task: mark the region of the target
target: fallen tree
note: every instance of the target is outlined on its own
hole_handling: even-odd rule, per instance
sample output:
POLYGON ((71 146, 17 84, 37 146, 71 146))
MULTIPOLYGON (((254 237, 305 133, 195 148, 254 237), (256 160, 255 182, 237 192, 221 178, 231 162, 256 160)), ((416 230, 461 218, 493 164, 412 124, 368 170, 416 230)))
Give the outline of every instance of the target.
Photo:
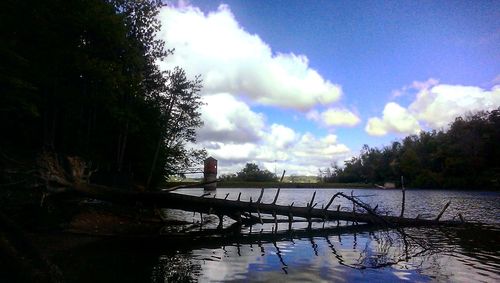
POLYGON ((53 154, 43 154, 40 159, 39 163, 41 179, 45 182, 48 192, 72 194, 119 204, 155 208, 169 208, 201 213, 212 214, 219 216, 219 227, 222 227, 223 217, 227 216, 240 223, 251 223, 264 222, 261 214, 273 215, 274 223, 278 223, 277 215, 288 217, 290 227, 296 216, 307 220, 310 225, 313 220, 338 220, 392 227, 416 226, 451 225, 461 225, 465 223, 460 215, 461 221, 441 221, 440 218, 450 203, 447 203, 443 209, 435 219, 406 218, 401 216, 387 216, 379 215, 376 211, 353 196, 348 196, 339 192, 333 195, 327 204, 321 208, 315 208, 318 204, 314 202, 316 192, 314 192, 311 199, 305 207, 294 206, 292 202, 289 206, 276 204, 280 192, 279 188, 272 203, 263 203, 262 198, 264 191, 263 188, 257 200, 241 201, 241 192, 236 200, 220 199, 202 196, 193 196, 162 191, 152 192, 126 191, 88 183, 87 169, 84 162, 77 158, 68 157, 64 167, 53 154), (341 211, 339 206, 334 210, 329 209, 337 197, 343 197, 354 203, 352 212, 341 211), (365 211, 360 212, 353 208, 357 206, 365 211))
MULTIPOLYGON (((407 235, 401 227, 408 226, 429 226, 444 225, 449 226, 464 225, 466 221, 440 221, 441 217, 448 205, 439 214, 434 220, 380 215, 376 207, 372 208, 355 197, 339 193, 334 194, 326 204, 319 209, 315 200, 315 191, 306 206, 282 205, 277 204, 280 192, 279 188, 271 203, 262 203, 264 188, 257 200, 242 201, 240 194, 236 200, 220 199, 209 197, 205 194, 198 196, 190 196, 173 192, 183 186, 155 192, 129 191, 88 183, 92 172, 80 159, 75 157, 59 158, 54 154, 43 153, 38 160, 35 187, 42 190, 43 194, 40 204, 45 206, 47 201, 54 202, 70 200, 70 204, 74 206, 75 195, 79 205, 82 197, 110 202, 104 204, 112 208, 113 213, 121 204, 132 212, 133 217, 140 217, 139 223, 145 222, 141 211, 145 208, 169 208, 215 215, 219 217, 219 229, 203 229, 178 233, 172 233, 167 236, 173 239, 177 236, 183 239, 213 238, 213 241, 232 242, 274 241, 288 237, 310 237, 311 241, 315 235, 327 236, 333 234, 341 234, 346 232, 365 231, 372 229, 379 229, 387 227, 401 235, 405 245, 410 241, 422 251, 428 251, 427 247, 414 237, 407 235), (243 235, 239 233, 242 223, 254 224, 259 222, 275 223, 275 227, 270 234, 268 230, 263 233, 243 235), (334 228, 311 229, 311 222, 331 220, 356 222, 356 225, 338 225, 334 228), (341 197, 348 199, 353 205, 352 211, 341 211, 338 204, 334 210, 334 200, 341 197), (308 229, 302 230, 292 229, 292 222, 309 221, 308 229), (237 221, 227 229, 221 226, 224 215, 237 221), (278 230, 278 222, 289 222, 289 231, 278 230), (263 214, 272 216, 272 218, 264 218, 263 214)), ((11 224, 9 217, 0 214, 0 225, 3 231, 0 236, 0 248, 6 256, 0 259, 8 263, 16 273, 24 276, 28 281, 33 278, 39 281, 56 282, 62 278, 57 269, 42 255, 37 250, 22 231, 11 224)), ((146 236, 148 241, 156 237, 164 241, 164 235, 150 228, 151 234, 142 234, 138 238, 134 233, 133 238, 141 239, 146 236)), ((128 236, 119 232, 108 234, 114 236, 128 236)), ((386 262, 382 265, 392 264, 398 260, 386 262)), ((198 227, 204 227, 202 222, 198 227)), ((84 220, 89 217, 84 215, 84 220)), ((409 258, 406 252, 405 258, 409 258)))

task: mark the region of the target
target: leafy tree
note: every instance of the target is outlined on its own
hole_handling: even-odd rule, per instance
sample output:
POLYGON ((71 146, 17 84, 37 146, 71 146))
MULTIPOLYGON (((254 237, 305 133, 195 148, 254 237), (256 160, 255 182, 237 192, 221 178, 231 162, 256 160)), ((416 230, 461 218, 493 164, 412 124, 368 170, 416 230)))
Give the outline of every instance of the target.
POLYGON ((202 102, 199 93, 201 86, 201 82, 198 77, 193 80, 188 80, 183 69, 177 67, 171 71, 163 73, 166 83, 167 88, 165 92, 160 94, 154 98, 155 103, 161 106, 161 117, 158 127, 162 130, 158 137, 158 141, 153 159, 153 163, 148 180, 149 185, 160 154, 160 150, 163 149, 162 160, 163 165, 159 169, 163 171, 161 175, 169 175, 179 172, 183 169, 200 160, 205 158, 206 154, 206 150, 187 150, 186 143, 192 143, 196 142, 196 134, 195 130, 202 125, 201 114, 198 110, 202 102))
POLYGON ((236 180, 253 182, 254 181, 258 181, 262 182, 269 181, 276 181, 277 179, 276 175, 267 170, 261 170, 256 163, 247 163, 243 169, 235 174, 230 175, 226 175, 223 177, 227 180, 236 180))
POLYGON ((463 117, 457 117, 450 127, 448 131, 424 131, 419 134, 406 137, 400 142, 393 142, 391 146, 387 146, 380 149, 364 146, 359 156, 346 161, 343 168, 335 168, 326 180, 332 182, 366 182, 379 183, 387 181, 398 181, 402 174, 405 178, 407 185, 415 187, 428 188, 500 188, 500 151, 497 145, 500 135, 500 108, 489 112, 481 112, 463 117))
POLYGON ((3 137, 0 141, 0 152, 6 167, 16 165, 8 160, 21 159, 30 162, 42 151, 47 150, 66 155, 78 155, 91 162, 98 171, 93 181, 116 185, 118 179, 125 179, 125 186, 133 182, 155 184, 166 176, 191 163, 201 161, 204 151, 191 151, 186 145, 195 141, 194 129, 201 125, 199 110, 201 81, 197 78, 189 80, 183 70, 179 68, 165 72, 158 68, 157 61, 166 60, 171 52, 156 35, 160 27, 157 15, 162 3, 158 0, 72 0, 20 1, 6 0, 0 11, 0 128, 3 137))

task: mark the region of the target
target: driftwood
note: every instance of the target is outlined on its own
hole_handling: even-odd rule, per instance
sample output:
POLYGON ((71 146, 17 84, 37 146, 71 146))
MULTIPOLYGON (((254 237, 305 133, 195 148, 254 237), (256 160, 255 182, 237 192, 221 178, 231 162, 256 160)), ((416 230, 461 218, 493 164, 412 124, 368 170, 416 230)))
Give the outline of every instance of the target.
MULTIPOLYGON (((464 221, 440 221, 440 217, 448 206, 447 204, 436 219, 407 218, 394 216, 384 216, 377 214, 375 210, 358 200, 353 195, 349 196, 339 192, 333 195, 325 207, 316 208, 315 197, 317 192, 314 192, 311 199, 305 207, 289 205, 280 205, 276 204, 280 192, 279 188, 272 203, 262 203, 264 189, 262 189, 257 201, 242 201, 239 195, 237 200, 222 199, 193 196, 161 191, 157 192, 146 192, 126 191, 98 185, 88 184, 84 175, 85 169, 84 163, 76 158, 68 158, 70 168, 65 170, 59 164, 57 159, 48 155, 44 155, 40 166, 41 170, 40 175, 48 187, 54 184, 59 188, 64 187, 63 191, 74 193, 90 198, 134 206, 140 203, 142 207, 179 209, 187 211, 218 215, 221 228, 223 216, 227 216, 240 223, 263 223, 262 214, 273 215, 275 225, 278 223, 277 215, 288 217, 290 225, 295 217, 305 218, 310 224, 314 219, 323 221, 332 220, 338 220, 394 227, 413 226, 448 225, 461 225, 464 221), (349 212, 329 209, 336 197, 343 197, 353 202, 353 211, 349 212), (361 207, 365 212, 357 212, 355 206, 361 207)), ((61 189, 55 190, 48 191, 61 191, 61 189)))
POLYGON ((179 189, 188 188, 193 188, 202 186, 215 183, 220 182, 220 180, 215 180, 213 181, 203 182, 199 183, 183 185, 173 186, 175 187, 165 188, 161 189, 162 192, 171 192, 179 189))
MULTIPOLYGON (((405 218, 394 216, 384 216, 378 215, 369 208, 354 200, 357 205, 364 208, 368 213, 350 212, 334 210, 330 210, 328 205, 324 208, 315 208, 310 204, 305 207, 279 205, 274 203, 261 203, 263 189, 260 198, 256 202, 209 198, 172 193, 158 192, 139 192, 123 191, 103 186, 85 184, 81 183, 73 186, 75 192, 87 197, 106 201, 128 205, 135 205, 139 203, 143 206, 148 206, 158 208, 165 208, 178 209, 195 212, 227 216, 237 221, 244 221, 241 216, 250 213, 277 215, 299 217, 309 219, 316 218, 326 220, 339 220, 381 225, 411 226, 434 225, 459 225, 463 222, 451 221, 439 221, 439 217, 433 220, 429 219, 405 218)), ((350 197, 338 192, 335 196, 342 196, 350 199, 350 197)), ((256 222, 254 218, 247 218, 245 222, 256 222)), ((333 202, 334 196, 329 203, 333 202)))

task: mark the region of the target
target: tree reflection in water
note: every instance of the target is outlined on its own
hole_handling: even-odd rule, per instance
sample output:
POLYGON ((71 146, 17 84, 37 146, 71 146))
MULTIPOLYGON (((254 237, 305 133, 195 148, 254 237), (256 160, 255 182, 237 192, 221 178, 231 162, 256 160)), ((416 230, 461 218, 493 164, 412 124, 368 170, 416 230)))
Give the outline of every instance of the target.
MULTIPOLYGON (((200 233, 192 233, 199 236, 193 238, 188 249, 197 252, 179 260, 190 262, 186 263, 173 264, 179 257, 169 261, 161 258, 157 266, 168 265, 168 267, 158 267, 154 270, 169 270, 169 272, 154 272, 153 277, 169 281, 174 278, 195 282, 203 271, 207 258, 199 255, 222 250, 222 255, 218 257, 211 257, 210 261, 218 261, 227 268, 238 268, 234 272, 240 274, 249 271, 255 264, 270 272, 280 272, 285 275, 297 268, 301 267, 297 261, 308 261, 313 266, 316 257, 321 261, 328 261, 329 267, 342 266, 352 270, 361 270, 391 268, 395 270, 417 270, 426 262, 434 262, 439 264, 439 260, 431 257, 449 251, 449 245, 434 244, 434 240, 427 237, 433 232, 424 232, 428 228, 414 229, 390 229, 380 230, 368 225, 352 225, 318 229, 288 230, 266 232, 262 230, 257 233, 240 233, 236 230, 227 229, 215 237, 199 237, 200 233), (259 247, 258 253, 253 251, 254 243, 259 247), (332 253, 333 257, 324 256, 328 253, 332 253), (302 254, 310 254, 309 259, 302 254), (271 262, 275 264, 264 265, 271 262)), ((210 231, 204 231, 205 236, 210 231)))

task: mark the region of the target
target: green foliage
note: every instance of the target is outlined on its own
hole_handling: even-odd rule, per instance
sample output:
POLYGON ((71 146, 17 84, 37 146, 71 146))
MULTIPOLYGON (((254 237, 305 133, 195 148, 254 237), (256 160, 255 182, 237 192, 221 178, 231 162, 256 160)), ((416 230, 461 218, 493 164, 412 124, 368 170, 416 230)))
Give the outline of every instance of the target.
POLYGON ((261 182, 276 181, 277 179, 276 175, 267 170, 261 170, 257 164, 251 163, 247 163, 243 169, 236 174, 224 175, 221 176, 221 179, 225 181, 240 181, 257 182, 261 182))
POLYGON ((364 146, 359 156, 346 161, 343 168, 335 167, 331 170, 320 170, 320 176, 323 181, 334 182, 356 182, 383 183, 387 181, 398 182, 401 176, 405 177, 406 185, 421 188, 474 188, 478 189, 493 188, 500 189, 500 149, 497 144, 500 139, 500 108, 489 112, 480 112, 463 118, 459 117, 451 124, 448 131, 424 131, 417 135, 408 136, 400 142, 393 142, 391 146, 387 146, 381 149, 364 146))
POLYGON ((0 129, 3 137, 0 141, 0 153, 16 157, 34 158, 41 150, 50 150, 66 155, 78 155, 91 162, 96 172, 96 182, 115 184, 116 176, 139 183, 157 183, 165 176, 204 158, 204 151, 191 151, 186 148, 186 143, 195 142, 195 129, 202 124, 198 110, 201 103, 199 93, 201 85, 200 79, 189 80, 182 69, 178 68, 163 73, 155 63, 159 60, 165 60, 172 51, 164 49, 164 42, 155 37, 161 25, 156 17, 162 1, 154 0, 76 0, 72 1, 54 0, 39 1, 31 0, 22 1, 6 0, 0 12, 0 129))

